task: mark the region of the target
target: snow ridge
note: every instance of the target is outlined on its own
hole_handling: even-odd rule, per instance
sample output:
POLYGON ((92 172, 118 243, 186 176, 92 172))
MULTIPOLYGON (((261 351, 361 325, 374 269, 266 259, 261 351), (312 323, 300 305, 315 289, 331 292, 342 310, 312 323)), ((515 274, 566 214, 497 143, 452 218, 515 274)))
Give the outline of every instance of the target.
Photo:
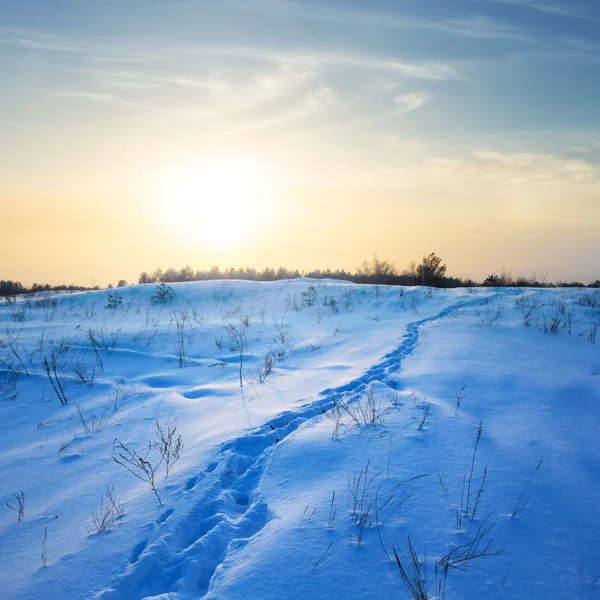
MULTIPOLYGON (((137 600, 153 598, 204 598, 209 592, 213 576, 230 552, 240 547, 263 528, 273 516, 261 497, 259 487, 268 460, 276 445, 308 421, 319 416, 344 395, 351 396, 360 394, 372 383, 378 381, 396 388, 396 382, 389 377, 399 371, 403 360, 413 354, 419 342, 420 330, 425 325, 449 317, 460 309, 488 303, 491 298, 487 297, 450 306, 436 315, 409 324, 399 346, 383 357, 382 361, 368 369, 364 374, 344 385, 324 390, 320 394, 321 398, 292 411, 283 412, 253 432, 230 440, 222 444, 216 454, 216 459, 196 476, 188 480, 181 492, 191 493, 205 480, 206 489, 190 513, 182 518, 155 541, 141 540, 132 549, 129 562, 123 566, 112 588, 101 591, 95 598, 103 600, 137 600)), ((173 514, 173 509, 169 509, 157 520, 156 525, 163 525, 173 514)))

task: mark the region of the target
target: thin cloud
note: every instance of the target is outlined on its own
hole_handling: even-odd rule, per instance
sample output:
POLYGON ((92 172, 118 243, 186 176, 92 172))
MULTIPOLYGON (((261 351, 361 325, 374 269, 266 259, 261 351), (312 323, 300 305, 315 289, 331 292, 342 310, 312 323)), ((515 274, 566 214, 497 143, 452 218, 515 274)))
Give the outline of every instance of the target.
POLYGON ((257 130, 301 120, 317 113, 332 105, 335 101, 336 97, 335 93, 331 88, 323 86, 307 94, 299 103, 284 111, 278 116, 268 119, 247 124, 233 131, 219 134, 217 135, 236 135, 240 133, 257 130))
POLYGON ((486 0, 489 2, 493 2, 518 6, 537 11, 557 16, 598 22, 600 19, 577 11, 573 9, 572 2, 570 5, 546 4, 529 0, 486 0))
POLYGON ((394 102, 399 108, 387 114, 346 123, 326 128, 298 133, 299 136, 310 135, 317 135, 353 129, 391 120, 414 111, 420 108, 431 100, 431 96, 426 92, 412 92, 393 98, 394 102))
POLYGON ((38 50, 58 51, 63 52, 82 52, 83 49, 72 46, 59 43, 22 38, 18 38, 13 41, 26 48, 38 50))
POLYGON ((489 18, 482 19, 477 17, 455 21, 403 16, 392 11, 382 12, 373 12, 343 8, 332 8, 317 2, 310 3, 307 10, 307 3, 299 3, 292 0, 282 0, 275 2, 265 2, 254 4, 255 8, 269 14, 274 14, 292 19, 299 20, 356 26, 362 28, 392 29, 400 31, 413 30, 424 30, 469 37, 517 40, 528 42, 535 42, 535 40, 525 35, 517 28, 509 25, 496 22, 489 18))
POLYGON ((447 63, 439 61, 418 61, 410 62, 371 55, 367 53, 359 54, 349 52, 345 53, 337 53, 328 51, 310 52, 302 50, 286 52, 282 50, 257 47, 231 46, 206 46, 189 50, 197 54, 217 57, 245 58, 257 59, 279 63, 295 61, 308 65, 312 64, 317 67, 332 66, 353 66, 398 73, 411 78, 430 80, 446 80, 458 77, 456 69, 447 63))
POLYGON ((115 106, 137 108, 145 108, 144 106, 118 97, 114 95, 100 92, 78 91, 77 90, 71 91, 49 90, 52 95, 62 97, 77 99, 88 100, 93 102, 115 106))

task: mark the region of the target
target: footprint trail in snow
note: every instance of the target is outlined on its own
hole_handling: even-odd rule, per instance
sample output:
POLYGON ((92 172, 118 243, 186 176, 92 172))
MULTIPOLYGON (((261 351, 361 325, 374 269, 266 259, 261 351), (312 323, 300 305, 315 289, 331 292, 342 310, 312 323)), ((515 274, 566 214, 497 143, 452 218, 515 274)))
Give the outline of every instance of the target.
POLYGON ((264 527, 272 516, 267 505, 261 498, 259 486, 267 462, 276 445, 305 423, 319 416, 344 394, 350 396, 361 393, 373 382, 378 381, 395 388, 396 382, 390 377, 401 369, 402 361, 413 354, 418 344, 421 327, 449 316, 461 308, 471 307, 487 303, 491 299, 485 298, 449 307, 438 314, 409 324, 400 345, 359 377, 342 386, 322 391, 318 400, 277 416, 256 430, 226 442, 219 447, 214 461, 196 476, 189 479, 182 490, 191 494, 203 481, 205 489, 189 513, 169 526, 174 510, 170 509, 163 513, 155 523, 167 531, 155 540, 143 539, 136 543, 111 588, 101 592, 95 597, 102 600, 137 600, 156 597, 201 599, 208 594, 214 573, 230 552, 234 552, 264 527))

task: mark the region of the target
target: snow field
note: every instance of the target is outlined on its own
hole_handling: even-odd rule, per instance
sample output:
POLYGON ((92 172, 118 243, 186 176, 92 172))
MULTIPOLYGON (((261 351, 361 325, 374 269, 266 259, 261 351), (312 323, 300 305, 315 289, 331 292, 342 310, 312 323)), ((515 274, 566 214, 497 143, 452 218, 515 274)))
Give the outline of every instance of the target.
POLYGON ((445 584, 448 598, 595 597, 598 545, 596 538, 599 466, 597 447, 599 359, 593 332, 600 320, 596 295, 586 290, 434 290, 389 288, 300 280, 274 283, 212 282, 172 285, 177 297, 163 304, 150 301, 157 286, 136 286, 119 290, 123 303, 110 310, 108 292, 57 297, 55 306, 3 305, 0 311, 7 332, 2 338, 3 371, 20 371, 16 387, 5 386, 0 470, 8 503, 12 490, 26 492, 25 518, 20 522, 8 507, 0 523, 1 573, 8 598, 237 598, 401 597, 405 593, 393 552, 405 557, 408 535, 428 574, 430 595, 434 593, 434 564, 493 524, 480 546, 492 541, 487 557, 465 562, 473 568, 449 570, 445 584), (115 439, 142 453, 154 435, 155 421, 177 427, 185 446, 169 477, 158 476, 159 505, 148 484, 136 479, 112 460, 115 439), (114 489, 125 511, 107 531, 93 532, 90 514, 107 485, 114 489), (62 407, 42 363, 53 351, 68 403, 62 407), (231 329, 246 334, 242 363, 243 388, 239 384, 239 348, 231 329), (89 337, 90 328, 108 342, 96 355, 89 337), (260 382, 265 352, 273 352, 273 370, 260 382), (47 567, 41 567, 42 535, 47 527, 47 567), (76 373, 96 373, 91 387, 76 373), (525 506, 512 516, 523 490, 525 506))

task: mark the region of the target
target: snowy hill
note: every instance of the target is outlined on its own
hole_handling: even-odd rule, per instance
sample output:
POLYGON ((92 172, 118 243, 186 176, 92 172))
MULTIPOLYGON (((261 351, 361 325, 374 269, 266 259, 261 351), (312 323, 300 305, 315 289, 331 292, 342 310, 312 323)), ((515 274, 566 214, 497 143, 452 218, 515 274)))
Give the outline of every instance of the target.
POLYGON ((0 577, 3 599, 281 598, 596 598, 600 592, 600 542, 598 538, 600 394, 600 294, 586 290, 393 288, 301 279, 268 283, 232 281, 135 286, 99 292, 23 297, 0 304, 0 444, 3 511, 0 520, 0 577))

